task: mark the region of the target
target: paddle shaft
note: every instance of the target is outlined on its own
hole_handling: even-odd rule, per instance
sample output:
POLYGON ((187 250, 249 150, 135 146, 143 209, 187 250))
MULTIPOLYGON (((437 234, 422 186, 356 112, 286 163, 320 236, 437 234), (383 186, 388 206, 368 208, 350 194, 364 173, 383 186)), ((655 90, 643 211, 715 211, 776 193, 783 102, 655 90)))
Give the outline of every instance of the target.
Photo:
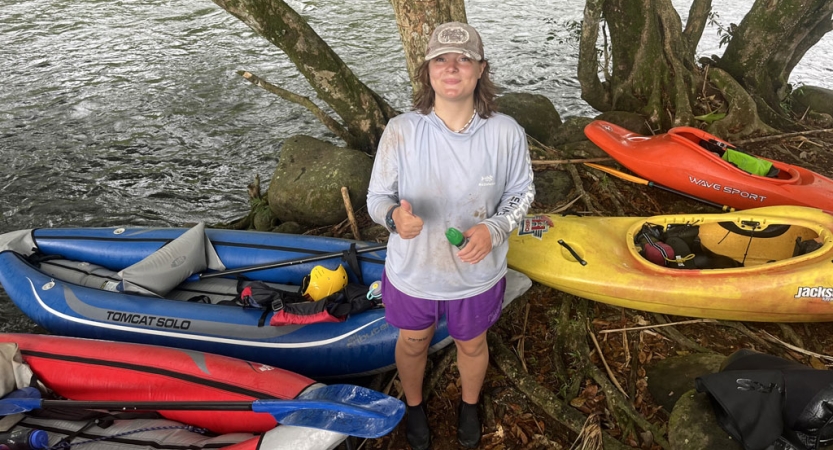
POLYGON ((657 184, 649 180, 647 183, 648 186, 656 188, 675 194, 718 208, 725 212, 733 212, 734 208, 704 199, 679 191, 667 187, 662 185, 657 184))
POLYGON ((352 385, 329 385, 306 392, 296 399, 264 399, 249 401, 128 401, 48 400, 40 398, 40 393, 36 388, 28 387, 14 391, 0 400, 0 417, 49 407, 127 411, 143 410, 154 411, 176 410, 181 411, 238 411, 270 414, 280 424, 320 429, 359 437, 372 438, 381 437, 394 429, 405 413, 405 404, 400 400, 370 389, 352 385))
POLYGON ((586 165, 608 173, 622 179, 639 184, 642 184, 691 199, 720 209, 725 212, 733 212, 735 209, 726 205, 723 205, 676 190, 653 182, 648 180, 631 175, 623 173, 613 168, 597 164, 589 163, 583 163, 586 165))
POLYGON ((134 401, 130 402, 122 401, 83 401, 61 400, 40 400, 40 408, 57 407, 88 409, 123 410, 125 411, 148 410, 178 410, 219 411, 252 411, 252 401, 208 401, 204 402, 184 401, 159 402, 149 401, 134 401))
MULTIPOLYGON (((334 252, 313 256, 300 258, 265 264, 248 266, 239 268, 201 274, 199 276, 200 279, 204 279, 231 275, 260 270, 264 270, 318 261, 329 259, 340 256, 349 250, 334 252)), ((357 254, 386 249, 386 244, 379 245, 371 246, 355 249, 357 254)))

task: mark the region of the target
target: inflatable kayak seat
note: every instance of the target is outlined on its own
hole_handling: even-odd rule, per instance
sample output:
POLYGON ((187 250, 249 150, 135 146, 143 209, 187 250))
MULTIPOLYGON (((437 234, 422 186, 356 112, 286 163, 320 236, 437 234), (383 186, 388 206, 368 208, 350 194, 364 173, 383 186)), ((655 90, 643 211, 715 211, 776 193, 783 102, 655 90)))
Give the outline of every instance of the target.
MULTIPOLYGON (((116 287, 121 280, 115 271, 91 263, 60 259, 44 261, 40 263, 41 269, 50 276, 83 286, 110 291, 117 291, 116 287)), ((166 294, 165 298, 176 300, 191 301, 198 299, 203 302, 215 304, 234 301, 238 296, 238 283, 236 279, 218 278, 208 278, 197 281, 186 281, 180 284, 166 294)), ((272 283, 267 283, 273 288, 286 291, 298 290, 299 286, 294 286, 272 283)))

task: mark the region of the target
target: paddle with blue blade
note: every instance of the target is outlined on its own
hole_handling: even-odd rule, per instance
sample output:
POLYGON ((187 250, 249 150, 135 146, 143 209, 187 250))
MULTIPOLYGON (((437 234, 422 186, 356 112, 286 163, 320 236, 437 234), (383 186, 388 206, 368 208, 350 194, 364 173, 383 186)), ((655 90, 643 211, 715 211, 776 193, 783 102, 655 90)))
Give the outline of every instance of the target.
POLYGON ((294 399, 266 399, 250 401, 85 401, 41 399, 37 388, 26 388, 16 391, 0 400, 0 417, 50 407, 116 410, 122 411, 149 410, 249 411, 271 414, 280 424, 326 430, 363 438, 377 438, 392 432, 405 413, 405 406, 402 401, 374 390, 353 385, 328 385, 305 393, 294 399))

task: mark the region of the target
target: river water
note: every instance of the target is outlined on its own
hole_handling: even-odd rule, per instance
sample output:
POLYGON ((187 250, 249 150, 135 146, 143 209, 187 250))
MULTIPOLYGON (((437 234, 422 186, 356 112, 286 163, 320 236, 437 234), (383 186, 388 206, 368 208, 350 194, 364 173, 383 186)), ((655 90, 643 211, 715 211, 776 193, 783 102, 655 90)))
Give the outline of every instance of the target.
MULTIPOLYGON (((89 226, 177 226, 202 220, 211 223, 233 220, 248 212, 246 186, 259 173, 266 186, 275 167, 280 142, 291 135, 304 134, 339 143, 310 113, 245 82, 236 72, 245 69, 289 90, 314 99, 314 93, 282 52, 208 0, 0 0, 0 233, 36 227, 89 226)), ((575 73, 578 49, 569 25, 581 19, 584 0, 480 0, 467 3, 468 20, 481 31, 496 82, 507 92, 532 92, 549 97, 562 117, 595 114, 582 100, 575 73)), ((392 10, 387 0, 288 0, 366 84, 402 111, 409 108, 410 88, 392 10)), ((833 36, 826 36, 796 68, 791 81, 833 88, 833 70, 825 57, 833 50, 833 36)), ((21 314, 0 288, 0 331, 34 331, 35 325, 21 314)), ((721 0, 713 3, 723 25, 740 20, 753 2, 721 0)), ((701 54, 719 54, 717 28, 709 28, 697 52, 701 54)), ((675 3, 684 19, 688 1, 675 3)))

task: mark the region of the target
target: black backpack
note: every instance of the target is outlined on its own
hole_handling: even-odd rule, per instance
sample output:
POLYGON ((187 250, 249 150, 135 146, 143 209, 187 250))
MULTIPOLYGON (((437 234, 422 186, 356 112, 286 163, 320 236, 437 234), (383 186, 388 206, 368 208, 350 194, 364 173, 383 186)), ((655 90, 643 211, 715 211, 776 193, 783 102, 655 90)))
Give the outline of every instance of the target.
POLYGON ((380 299, 367 299, 368 286, 349 282, 344 289, 318 301, 310 301, 300 293, 300 289, 291 291, 280 290, 260 281, 240 281, 238 285, 239 299, 243 306, 265 309, 259 325, 264 325, 266 316, 270 311, 274 313, 270 319, 269 324, 273 326, 294 325, 328 322, 339 322, 345 320, 349 315, 363 312, 380 304, 380 299))

